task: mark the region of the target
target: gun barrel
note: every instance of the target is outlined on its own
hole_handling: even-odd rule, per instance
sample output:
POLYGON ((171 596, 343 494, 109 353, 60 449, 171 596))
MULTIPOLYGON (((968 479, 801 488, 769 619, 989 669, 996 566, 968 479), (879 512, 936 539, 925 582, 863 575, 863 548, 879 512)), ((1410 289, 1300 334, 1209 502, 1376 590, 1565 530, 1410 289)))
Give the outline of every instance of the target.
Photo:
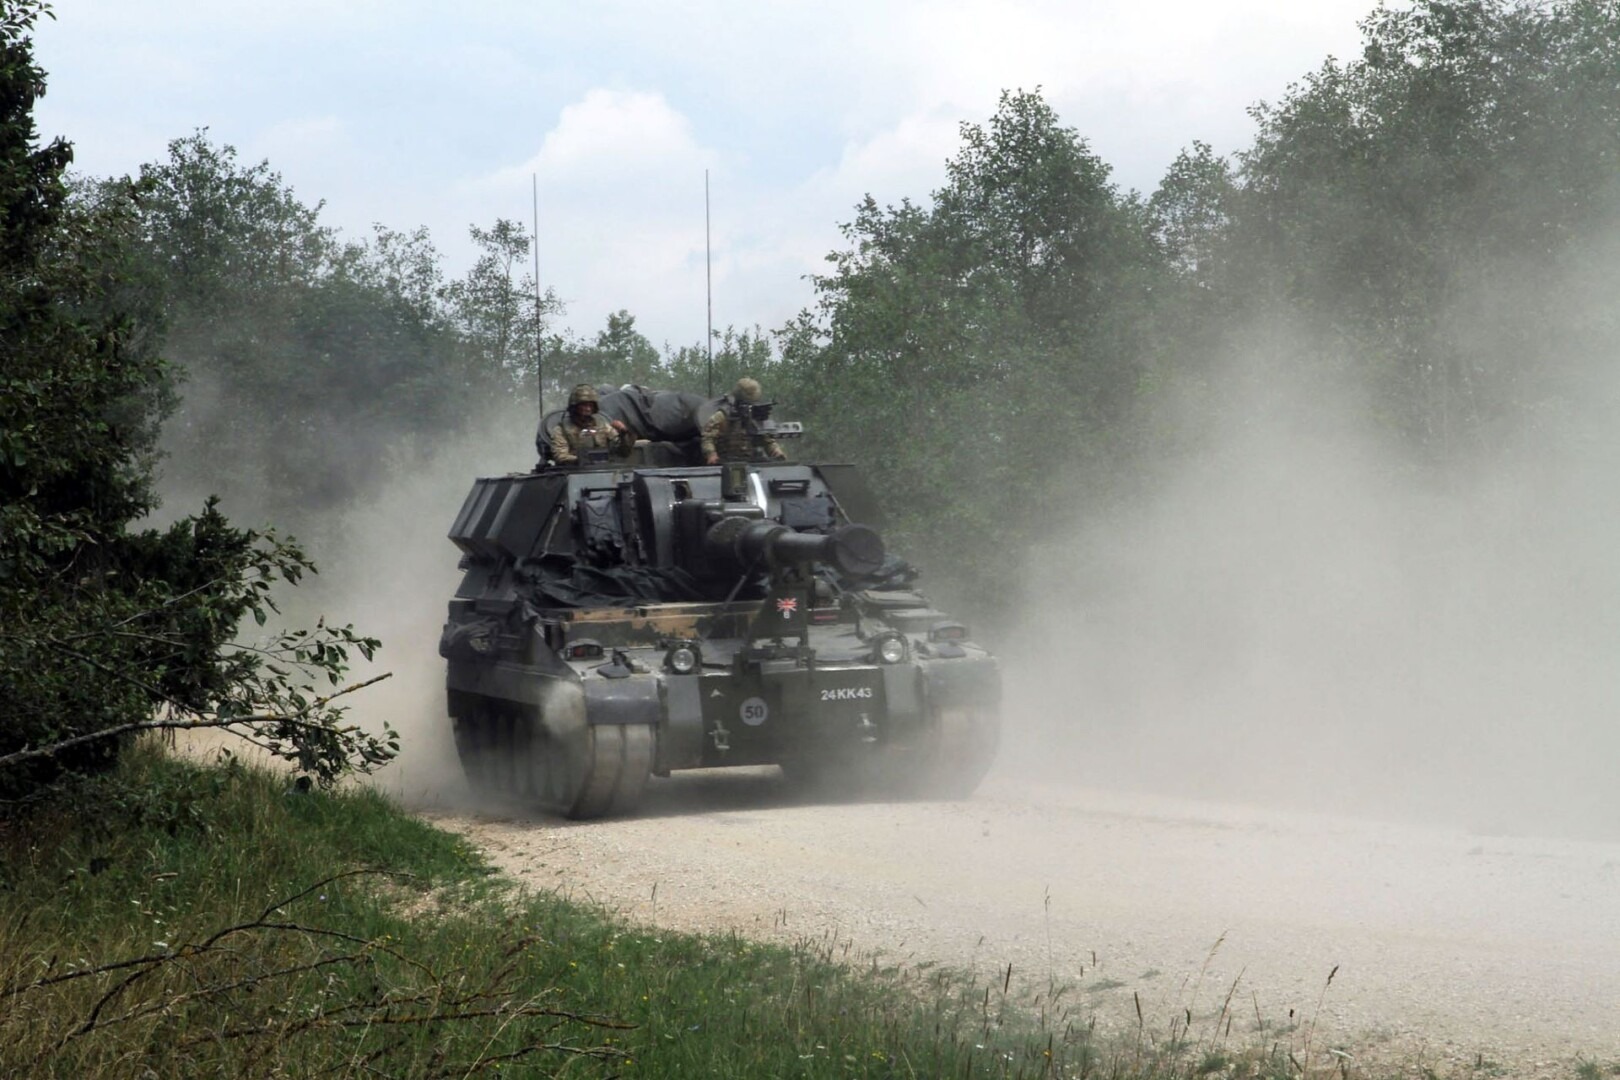
POLYGON ((847 523, 826 534, 798 533, 774 521, 748 521, 732 519, 715 524, 706 538, 706 546, 713 552, 747 563, 763 557, 770 565, 825 563, 848 575, 859 576, 875 573, 883 563, 885 549, 880 535, 868 526, 847 523))

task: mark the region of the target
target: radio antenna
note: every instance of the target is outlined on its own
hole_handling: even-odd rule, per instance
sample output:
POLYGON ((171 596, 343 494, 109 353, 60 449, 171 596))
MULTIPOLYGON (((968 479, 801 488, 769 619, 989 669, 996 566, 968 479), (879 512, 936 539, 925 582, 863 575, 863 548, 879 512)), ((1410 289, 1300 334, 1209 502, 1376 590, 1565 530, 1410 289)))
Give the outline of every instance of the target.
POLYGON ((538 407, 542 424, 545 415, 543 371, 543 337, 542 296, 539 272, 538 209, 538 190, 537 173, 532 173, 533 215, 533 257, 535 301, 536 365, 536 383, 538 407))
POLYGON ((705 233, 706 255, 706 299, 707 315, 706 330, 707 394, 710 399, 714 398, 712 345, 713 339, 712 294, 712 253, 710 220, 709 169, 705 169, 705 233))

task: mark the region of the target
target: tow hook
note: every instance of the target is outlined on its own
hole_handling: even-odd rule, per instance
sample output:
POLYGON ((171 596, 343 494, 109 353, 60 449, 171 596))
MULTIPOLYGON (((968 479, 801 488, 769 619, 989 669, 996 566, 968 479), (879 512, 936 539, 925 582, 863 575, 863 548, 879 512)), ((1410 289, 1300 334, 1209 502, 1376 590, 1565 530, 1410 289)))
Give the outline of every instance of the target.
POLYGON ((724 753, 730 751, 729 732, 721 720, 716 720, 713 728, 710 733, 717 752, 724 753))
POLYGON ((867 713, 863 712, 860 715, 860 721, 857 727, 860 734, 860 741, 864 744, 869 744, 877 742, 877 726, 872 723, 867 713))

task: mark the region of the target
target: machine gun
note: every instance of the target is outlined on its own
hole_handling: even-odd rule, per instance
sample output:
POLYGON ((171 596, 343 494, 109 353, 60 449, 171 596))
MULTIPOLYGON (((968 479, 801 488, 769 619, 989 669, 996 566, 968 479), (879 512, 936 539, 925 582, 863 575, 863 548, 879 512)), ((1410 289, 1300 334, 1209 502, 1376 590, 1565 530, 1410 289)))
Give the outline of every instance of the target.
POLYGON ((761 459, 765 440, 799 438, 803 433, 803 424, 796 421, 777 421, 770 418, 776 402, 772 401, 748 402, 734 402, 730 406, 732 420, 747 435, 752 457, 761 459))

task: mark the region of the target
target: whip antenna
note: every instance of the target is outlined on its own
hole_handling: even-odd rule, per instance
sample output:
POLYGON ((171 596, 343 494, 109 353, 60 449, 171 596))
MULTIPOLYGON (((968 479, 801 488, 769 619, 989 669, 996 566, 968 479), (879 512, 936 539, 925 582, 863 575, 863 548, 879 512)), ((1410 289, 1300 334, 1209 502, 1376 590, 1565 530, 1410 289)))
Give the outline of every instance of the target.
POLYGON ((710 399, 714 398, 712 345, 713 337, 712 298, 712 249, 710 235, 710 215, 709 170, 705 169, 705 233, 706 255, 706 296, 707 314, 706 337, 707 379, 707 394, 710 399))
POLYGON ((543 332, 542 297, 539 273, 538 212, 538 192, 537 173, 531 174, 533 194, 533 256, 535 300, 536 366, 536 378, 537 400, 542 424, 545 414, 543 372, 543 332))

